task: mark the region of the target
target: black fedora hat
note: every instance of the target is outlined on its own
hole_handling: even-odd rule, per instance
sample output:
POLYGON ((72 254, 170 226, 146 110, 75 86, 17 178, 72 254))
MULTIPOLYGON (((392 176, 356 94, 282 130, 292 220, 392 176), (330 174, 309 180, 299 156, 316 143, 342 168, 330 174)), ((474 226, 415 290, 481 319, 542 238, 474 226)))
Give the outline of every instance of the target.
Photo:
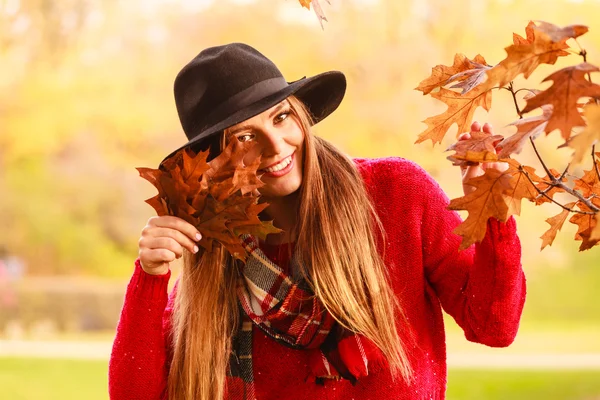
POLYGON ((160 164, 184 147, 193 146, 201 147, 204 142, 228 128, 263 112, 293 94, 306 105, 316 123, 324 119, 338 107, 345 93, 346 81, 344 74, 338 71, 327 72, 288 83, 274 63, 251 46, 240 43, 232 43, 226 45, 208 48, 204 50, 191 60, 177 75, 174 85, 174 93, 177 110, 182 127, 189 141, 172 152, 160 164))

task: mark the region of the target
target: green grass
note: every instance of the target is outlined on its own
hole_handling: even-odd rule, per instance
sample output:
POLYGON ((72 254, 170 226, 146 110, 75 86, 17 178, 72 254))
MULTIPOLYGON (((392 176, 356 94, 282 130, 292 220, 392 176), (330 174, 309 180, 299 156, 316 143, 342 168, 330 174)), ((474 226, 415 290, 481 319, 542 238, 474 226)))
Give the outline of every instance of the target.
MULTIPOLYGON (((507 370, 470 370, 454 369, 449 372, 447 400, 526 400, 537 399, 560 400, 600 400, 600 371, 529 371, 507 370)), ((0 386, 2 390, 1 398, 9 400, 71 400, 80 399, 93 400, 107 400, 107 363, 102 361, 58 360, 10 358, 0 358, 0 386)))
POLYGON ((447 400, 530 400, 534 399, 555 400, 600 400, 600 371, 545 371, 493 370, 468 370, 456 369, 449 371, 448 381, 447 400))
POLYGON ((94 400, 108 400, 107 387, 107 361, 101 361, 13 358, 0 358, 0 387, 2 391, 0 398, 8 400, 72 400, 79 399, 94 400))

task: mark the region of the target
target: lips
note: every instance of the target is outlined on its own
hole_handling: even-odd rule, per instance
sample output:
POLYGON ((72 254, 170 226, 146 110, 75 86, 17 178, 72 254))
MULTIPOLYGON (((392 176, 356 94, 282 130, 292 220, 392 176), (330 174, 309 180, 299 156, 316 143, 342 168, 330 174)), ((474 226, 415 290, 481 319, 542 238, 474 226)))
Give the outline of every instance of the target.
POLYGON ((286 157, 271 165, 260 170, 258 171, 268 173, 277 172, 284 169, 292 162, 292 158, 293 154, 291 155, 286 157))
POLYGON ((287 175, 293 168, 295 164, 295 156, 294 158, 295 153, 281 160, 277 163, 265 169, 259 170, 263 177, 278 178, 287 175))

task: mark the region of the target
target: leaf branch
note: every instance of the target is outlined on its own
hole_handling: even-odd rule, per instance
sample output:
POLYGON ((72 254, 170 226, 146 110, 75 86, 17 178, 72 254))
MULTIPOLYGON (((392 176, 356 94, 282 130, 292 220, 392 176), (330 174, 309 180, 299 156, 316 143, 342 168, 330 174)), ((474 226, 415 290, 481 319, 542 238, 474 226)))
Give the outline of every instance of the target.
POLYGON ((523 115, 518 105, 516 95, 519 91, 524 90, 530 90, 528 89, 520 89, 516 91, 514 90, 514 86, 512 81, 511 80, 508 87, 501 87, 506 90, 507 90, 511 93, 515 107, 516 111, 519 116, 520 119, 523 119, 523 115))
MULTIPOLYGON (((579 193, 563 183, 560 179, 557 179, 550 171, 544 162, 539 153, 532 138, 530 136, 530 142, 533 148, 547 175, 551 180, 550 185, 561 188, 566 192, 575 197, 594 212, 586 212, 574 210, 570 210, 573 212, 592 215, 600 211, 600 208, 594 205, 590 200, 594 197, 593 195, 588 198, 586 198, 579 193)), ((562 205, 556 202, 544 193, 543 195, 565 209, 567 209, 562 205)), ((542 194, 540 190, 535 185, 531 179, 529 179, 539 193, 542 194)), ((564 172, 561 176, 561 180, 564 177, 564 172)), ((526 170, 522 172, 527 176, 526 170)))
POLYGON ((595 171, 599 181, 600 181, 600 172, 598 167, 598 163, 596 163, 595 158, 595 145, 596 144, 592 145, 592 162, 594 166, 595 171))

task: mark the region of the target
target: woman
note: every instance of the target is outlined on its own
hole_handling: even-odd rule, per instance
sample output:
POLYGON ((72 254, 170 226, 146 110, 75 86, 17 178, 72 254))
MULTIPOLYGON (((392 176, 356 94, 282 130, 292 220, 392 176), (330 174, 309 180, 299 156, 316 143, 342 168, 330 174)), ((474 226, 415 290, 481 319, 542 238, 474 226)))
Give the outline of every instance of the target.
MULTIPOLYGON (((413 163, 397 157, 378 159, 349 159, 328 142, 311 134, 311 127, 336 109, 345 93, 345 77, 339 72, 329 72, 287 84, 275 65, 252 47, 237 43, 205 49, 181 70, 175 81, 175 99, 181 123, 189 141, 179 148, 210 149, 212 158, 231 140, 256 142, 249 159, 261 153, 261 201, 269 202, 262 219, 271 219, 284 233, 269 235, 265 243, 247 235, 241 238, 250 255, 245 266, 235 262, 224 250, 203 254, 196 243, 201 237, 199 230, 175 216, 152 217, 143 229, 133 276, 127 290, 110 361, 109 390, 112 399, 444 399, 446 384, 446 359, 442 307, 464 330, 466 339, 492 346, 509 346, 516 334, 525 297, 525 279, 520 263, 520 245, 513 217, 504 223, 491 219, 483 242, 459 253, 460 238, 451 232, 460 222, 459 215, 446 209, 449 200, 429 175, 413 163), (183 273, 171 295, 167 295, 170 262, 184 256, 183 273)), ((463 168, 463 181, 483 172, 481 165, 463 168)), ((466 193, 474 188, 463 184, 466 193)), ((488 168, 504 168, 491 163, 488 168)), ((473 131, 482 128, 474 122, 473 131)), ((488 124, 482 130, 492 133, 488 124)))

